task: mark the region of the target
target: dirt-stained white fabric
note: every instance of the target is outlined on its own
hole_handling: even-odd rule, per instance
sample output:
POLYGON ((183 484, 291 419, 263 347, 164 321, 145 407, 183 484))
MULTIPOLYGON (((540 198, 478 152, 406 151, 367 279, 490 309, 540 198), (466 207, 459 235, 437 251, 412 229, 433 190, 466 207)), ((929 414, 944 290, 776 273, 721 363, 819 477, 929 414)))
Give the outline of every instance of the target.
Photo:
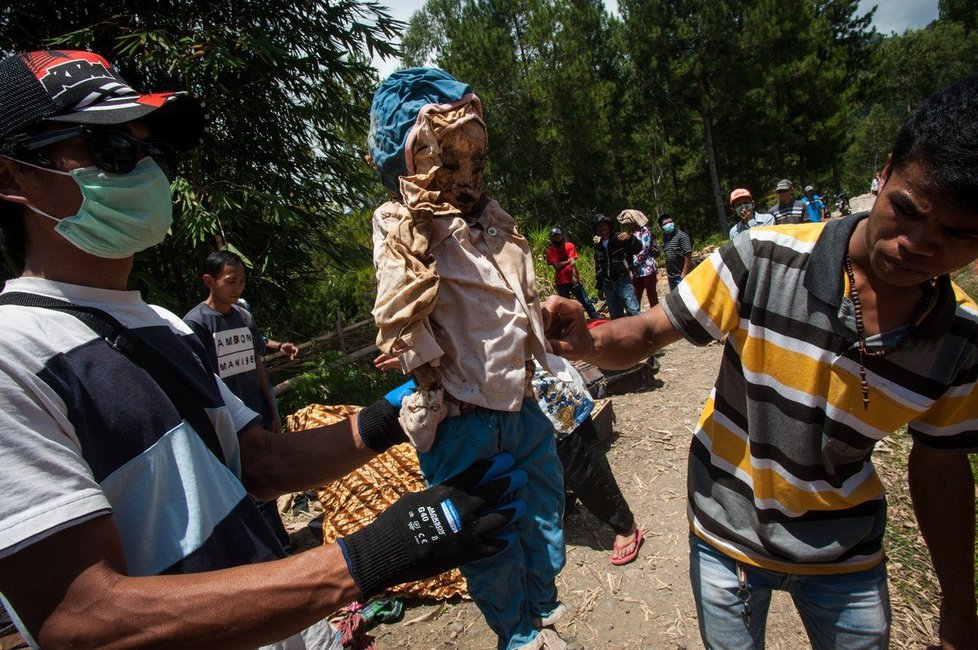
POLYGON ((403 203, 385 203, 375 213, 373 223, 374 257, 379 289, 373 312, 378 329, 377 344, 383 352, 399 358, 404 369, 414 374, 420 390, 402 405, 400 418, 403 428, 420 451, 429 450, 437 427, 448 411, 456 414, 461 403, 512 412, 519 411, 527 389, 528 370, 534 357, 546 364, 542 316, 529 247, 512 218, 494 201, 482 199, 482 170, 485 153, 485 136, 479 100, 471 94, 468 101, 445 106, 429 105, 422 110, 408 139, 407 168, 410 174, 399 179, 403 203), (459 162, 458 167, 442 168, 442 155, 459 162), (450 396, 443 406, 442 389, 450 396))
MULTIPOLYGON (((437 272, 437 300, 425 317, 415 321, 419 326, 389 341, 378 341, 382 350, 400 358, 404 370, 411 372, 426 363, 438 367, 444 388, 455 400, 493 409, 514 412, 519 410, 526 390, 526 363, 533 357, 545 364, 545 341, 540 304, 529 246, 518 230, 514 219, 492 199, 468 222, 460 216, 430 218, 430 254, 437 272)), ((374 214, 374 258, 380 285, 374 315, 379 325, 411 310, 411 295, 398 289, 406 284, 391 276, 401 264, 394 260, 388 234, 411 215, 405 205, 389 202, 381 206, 374 214)))

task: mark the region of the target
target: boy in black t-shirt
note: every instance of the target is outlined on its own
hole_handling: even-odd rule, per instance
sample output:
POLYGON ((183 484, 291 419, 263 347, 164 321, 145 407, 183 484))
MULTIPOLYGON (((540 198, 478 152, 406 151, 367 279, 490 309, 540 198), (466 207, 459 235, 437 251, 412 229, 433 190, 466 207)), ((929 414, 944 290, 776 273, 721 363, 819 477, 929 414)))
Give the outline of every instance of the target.
MULTIPOLYGON (((186 313, 183 319, 194 331, 208 353, 208 358, 212 368, 233 393, 260 416, 262 426, 273 433, 281 433, 281 423, 273 391, 261 358, 265 345, 264 340, 250 312, 238 303, 246 283, 246 272, 243 260, 233 252, 222 250, 210 254, 205 261, 202 280, 209 293, 208 298, 186 313)), ((258 502, 259 510, 284 547, 289 546, 289 538, 278 513, 275 501, 258 502)))

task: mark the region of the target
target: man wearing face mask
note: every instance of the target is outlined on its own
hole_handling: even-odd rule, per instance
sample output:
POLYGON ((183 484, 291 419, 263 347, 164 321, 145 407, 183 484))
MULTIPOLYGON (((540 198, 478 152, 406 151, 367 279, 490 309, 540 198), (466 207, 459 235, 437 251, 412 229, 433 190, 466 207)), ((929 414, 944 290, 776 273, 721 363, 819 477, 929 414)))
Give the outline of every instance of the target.
POLYGON ((663 234, 663 251, 668 282, 670 292, 674 290, 692 269, 692 244, 689 235, 677 226, 670 214, 664 213, 659 216, 658 222, 663 234))
POLYGON ((764 213, 756 213, 754 203, 750 193, 747 189, 737 188, 730 194, 730 203, 738 220, 729 232, 729 238, 733 239, 739 234, 753 227, 763 225, 775 225, 775 220, 772 215, 764 213))
POLYGON ((350 420, 299 434, 272 435, 202 362, 206 353, 182 319, 126 290, 134 254, 161 242, 173 221, 169 182, 178 154, 195 146, 204 132, 201 105, 185 93, 137 94, 103 57, 87 52, 50 50, 15 55, 0 61, 0 232, 5 253, 23 268, 0 295, 5 334, 0 344, 0 503, 0 598, 32 647, 102 647, 106 646, 340 648, 339 639, 324 617, 352 600, 364 600, 393 584, 433 575, 465 562, 487 557, 508 545, 495 534, 515 518, 520 505, 497 506, 526 476, 507 471, 513 460, 500 455, 423 492, 407 495, 361 530, 332 544, 287 557, 251 500, 319 486, 345 474, 405 437, 396 420, 403 390, 371 404, 350 420))

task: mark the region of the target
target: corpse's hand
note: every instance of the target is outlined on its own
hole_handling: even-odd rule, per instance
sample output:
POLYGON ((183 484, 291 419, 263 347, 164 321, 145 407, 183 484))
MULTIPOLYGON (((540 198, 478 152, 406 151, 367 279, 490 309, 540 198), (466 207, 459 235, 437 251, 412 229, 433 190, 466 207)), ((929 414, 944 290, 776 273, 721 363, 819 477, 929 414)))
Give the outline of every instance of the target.
POLYGON ((403 370, 399 359, 382 352, 372 361, 377 370, 382 371, 403 370))
POLYGON ((525 503, 511 498, 513 492, 526 484, 527 476, 524 471, 512 468, 514 461, 510 454, 504 453, 476 463, 461 473, 424 491, 406 494, 386 510, 373 522, 357 532, 338 540, 350 573, 362 594, 362 601, 396 584, 427 578, 466 563, 491 556, 515 542, 515 531, 502 530, 526 511, 525 503))
POLYGON ((594 341, 587 326, 585 314, 582 306, 579 302, 557 296, 551 296, 542 304, 545 334, 552 349, 555 354, 571 359, 583 359, 594 353, 594 341))

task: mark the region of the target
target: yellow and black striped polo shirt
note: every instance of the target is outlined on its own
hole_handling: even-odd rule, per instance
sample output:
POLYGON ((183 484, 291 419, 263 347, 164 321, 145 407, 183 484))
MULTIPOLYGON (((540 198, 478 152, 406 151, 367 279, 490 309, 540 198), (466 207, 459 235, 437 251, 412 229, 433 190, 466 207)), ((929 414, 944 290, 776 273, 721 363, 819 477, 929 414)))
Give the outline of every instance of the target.
POLYGON ((871 567, 881 560, 886 511, 884 490, 870 458, 876 442, 906 424, 917 441, 939 449, 969 451, 978 447, 978 347, 978 315, 975 303, 945 276, 938 279, 936 304, 907 341, 902 327, 866 339, 870 349, 887 348, 885 356, 864 359, 871 394, 869 408, 864 408, 859 377, 858 339, 843 266, 850 236, 864 212, 836 222, 753 228, 717 251, 663 301, 667 316, 688 341, 698 345, 727 336, 716 384, 705 405, 692 442, 688 466, 689 517, 693 532, 732 558, 772 570, 804 574, 852 572, 871 567))

